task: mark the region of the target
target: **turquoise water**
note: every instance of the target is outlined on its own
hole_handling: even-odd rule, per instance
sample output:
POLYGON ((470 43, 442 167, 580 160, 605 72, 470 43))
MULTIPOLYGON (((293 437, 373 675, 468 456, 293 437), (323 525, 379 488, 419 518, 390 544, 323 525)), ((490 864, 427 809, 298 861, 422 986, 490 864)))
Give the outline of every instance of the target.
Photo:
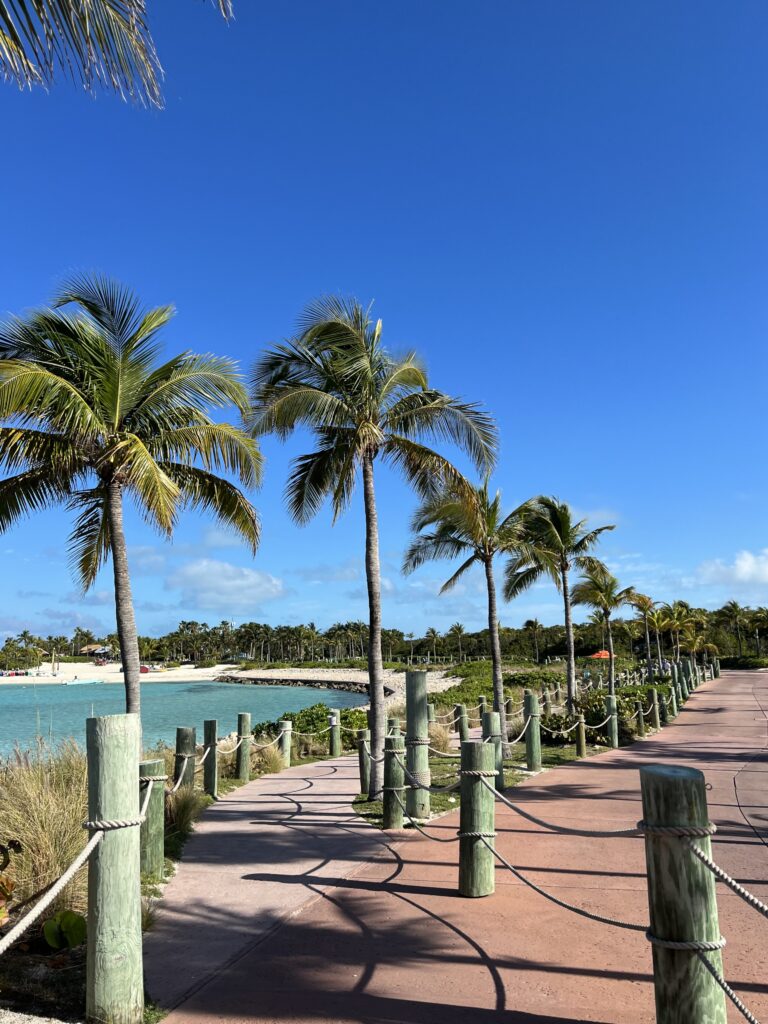
MULTIPOLYGON (((336 708, 361 706, 367 699, 360 695, 341 691, 299 687, 238 685, 195 680, 188 682, 142 682, 142 718, 145 747, 158 740, 174 743, 176 726, 196 726, 201 740, 204 719, 218 719, 220 735, 235 731, 238 712, 250 712, 254 722, 277 719, 283 712, 296 711, 316 703, 323 703, 336 708)), ((85 718, 124 712, 124 691, 122 685, 97 683, 72 686, 23 684, 3 686, 0 680, 0 753, 9 753, 17 745, 24 749, 33 746, 37 734, 54 743, 70 737, 84 745, 85 718)))

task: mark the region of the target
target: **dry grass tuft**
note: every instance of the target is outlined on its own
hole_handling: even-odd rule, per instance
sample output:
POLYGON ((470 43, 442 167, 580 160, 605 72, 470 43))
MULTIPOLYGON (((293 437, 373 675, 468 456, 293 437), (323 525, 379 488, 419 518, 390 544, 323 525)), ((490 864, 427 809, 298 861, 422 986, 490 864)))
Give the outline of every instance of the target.
POLYGON ((265 774, 277 773, 283 770, 284 766, 283 759, 276 746, 270 746, 258 751, 255 757, 255 769, 265 774))
MULTIPOLYGON (((14 903, 22 902, 56 880, 68 867, 85 845, 88 837, 81 824, 87 818, 87 776, 85 756, 73 741, 68 741, 52 749, 41 740, 34 751, 15 754, 0 764, 0 842, 16 839, 21 843, 22 851, 13 856, 8 872, 15 882, 14 903)), ((87 869, 82 869, 51 907, 51 914, 65 908, 84 913, 87 906, 87 869)))
POLYGON ((430 723, 429 728, 429 736, 430 744, 434 749, 444 753, 451 753, 451 733, 447 726, 437 723, 430 723))

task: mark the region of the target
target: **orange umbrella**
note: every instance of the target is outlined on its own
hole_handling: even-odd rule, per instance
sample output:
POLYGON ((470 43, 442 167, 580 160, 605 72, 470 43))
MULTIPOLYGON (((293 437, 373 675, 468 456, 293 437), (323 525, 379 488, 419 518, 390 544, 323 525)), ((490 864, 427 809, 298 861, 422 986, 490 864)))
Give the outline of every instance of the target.
POLYGON ((610 659, 610 653, 606 650, 601 650, 588 657, 594 659, 610 659))

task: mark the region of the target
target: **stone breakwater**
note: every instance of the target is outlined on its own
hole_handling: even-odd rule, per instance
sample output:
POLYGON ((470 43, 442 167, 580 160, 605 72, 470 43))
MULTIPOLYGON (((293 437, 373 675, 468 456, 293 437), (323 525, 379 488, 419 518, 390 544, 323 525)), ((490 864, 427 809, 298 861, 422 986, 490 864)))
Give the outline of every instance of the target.
MULTIPOLYGON (((269 677, 254 677, 242 675, 223 674, 215 677, 214 681, 221 683, 235 683, 243 685, 270 686, 281 686, 326 689, 357 693, 368 696, 368 684, 351 681, 337 681, 325 679, 293 679, 269 677)), ((385 696, 389 697, 394 695, 396 691, 385 685, 384 690, 385 696)))

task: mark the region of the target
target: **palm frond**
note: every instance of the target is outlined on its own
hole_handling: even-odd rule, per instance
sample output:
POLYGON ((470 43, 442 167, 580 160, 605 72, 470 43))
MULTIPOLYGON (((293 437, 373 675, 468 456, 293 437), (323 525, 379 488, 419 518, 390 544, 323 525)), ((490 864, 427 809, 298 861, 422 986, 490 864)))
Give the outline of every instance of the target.
POLYGON ((71 509, 82 509, 76 518, 69 542, 69 550, 70 562, 78 577, 83 591, 88 590, 96 580, 97 574, 108 558, 110 551, 109 521, 106 510, 106 490, 102 487, 98 487, 77 493, 68 504, 71 509))
POLYGON ((441 587, 440 592, 442 594, 451 590, 465 573, 478 561, 478 554, 472 554, 452 575, 441 587))
POLYGON ((402 396, 387 410, 386 421, 390 431, 411 438, 428 437, 451 442, 467 453, 477 467, 485 472, 493 466, 498 448, 498 432, 494 419, 477 404, 464 402, 432 389, 402 396))
POLYGON ((0 533, 4 532, 27 516, 54 506, 69 496, 68 483, 59 480, 49 472, 48 468, 34 468, 0 480, 0 533))
POLYGON ((403 574, 409 575, 428 561, 456 558, 471 549, 471 545, 453 534, 436 531, 430 534, 423 534, 415 538, 405 553, 402 568, 403 574))
POLYGON ((138 507, 146 519, 167 535, 171 533, 175 521, 180 493, 178 486, 163 470, 161 464, 156 461, 141 438, 132 434, 123 437, 106 451, 106 455, 124 486, 136 498, 138 507))
POLYGON ((263 459, 258 443, 242 430, 229 424, 208 422, 203 424, 182 427, 168 430, 148 439, 147 447, 151 454, 162 461, 192 461, 196 456, 200 459, 205 470, 235 473, 241 484, 247 487, 257 487, 261 482, 263 459))
POLYGON ((290 514, 298 523, 307 523, 318 511, 327 497, 333 496, 334 520, 348 507, 355 485, 356 465, 355 460, 354 433, 349 431, 345 440, 334 433, 334 437, 321 437, 321 443, 315 451, 301 456, 294 460, 285 491, 290 514))
POLYGON ((244 540, 252 552, 256 551, 260 538, 261 527, 257 511, 241 491, 230 482, 200 468, 178 463, 164 462, 159 464, 163 472, 181 490, 181 500, 186 507, 210 513, 227 528, 244 540))

